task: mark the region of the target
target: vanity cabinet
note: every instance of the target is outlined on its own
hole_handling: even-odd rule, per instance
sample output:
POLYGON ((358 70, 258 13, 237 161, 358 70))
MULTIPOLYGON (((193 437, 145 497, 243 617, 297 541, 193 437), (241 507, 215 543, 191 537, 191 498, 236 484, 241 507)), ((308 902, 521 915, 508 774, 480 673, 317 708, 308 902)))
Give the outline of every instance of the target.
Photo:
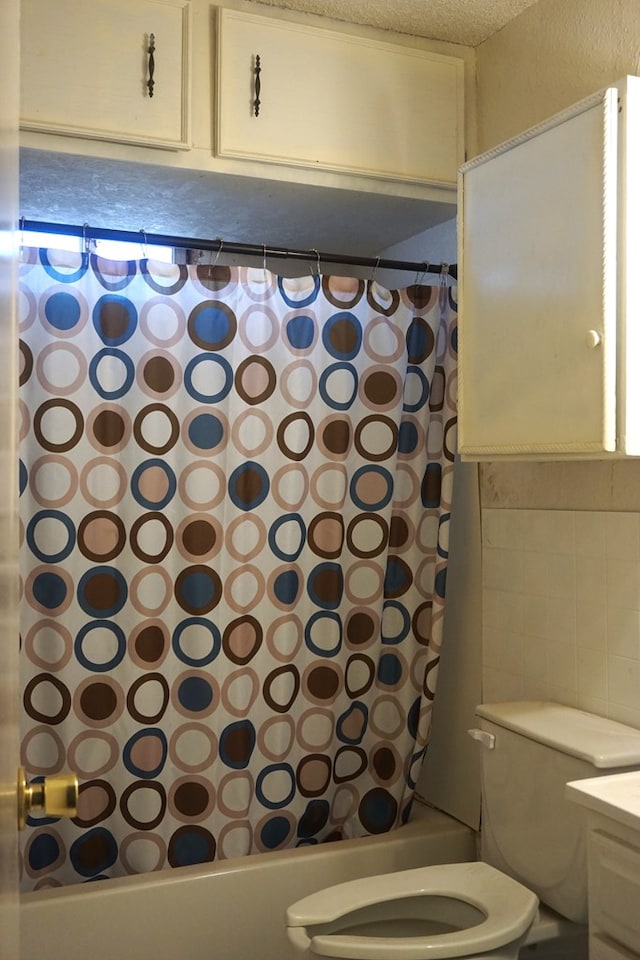
POLYGON ((190 0, 94 0, 84 3, 73 0, 21 0, 21 128, 27 130, 172 149, 189 148, 189 96, 190 0))
POLYGON ((217 32, 216 145, 217 155, 366 175, 371 177, 446 186, 455 186, 458 166, 464 159, 463 116, 463 60, 431 53, 420 47, 382 41, 362 35, 228 9, 220 9, 217 32))
POLYGON ((640 234, 640 79, 630 76, 541 125, 462 166, 459 181, 460 222, 459 353, 459 449, 465 460, 602 458, 640 455, 640 272, 637 260, 640 234))

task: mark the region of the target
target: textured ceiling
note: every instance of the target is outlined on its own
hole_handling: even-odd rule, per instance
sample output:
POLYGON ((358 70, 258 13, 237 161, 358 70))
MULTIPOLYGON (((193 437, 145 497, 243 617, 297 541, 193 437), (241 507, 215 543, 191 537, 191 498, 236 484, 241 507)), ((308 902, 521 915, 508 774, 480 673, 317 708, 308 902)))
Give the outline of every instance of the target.
POLYGON ((347 22, 367 25, 417 36, 474 46, 481 43, 538 0, 258 0, 267 5, 322 15, 347 22))

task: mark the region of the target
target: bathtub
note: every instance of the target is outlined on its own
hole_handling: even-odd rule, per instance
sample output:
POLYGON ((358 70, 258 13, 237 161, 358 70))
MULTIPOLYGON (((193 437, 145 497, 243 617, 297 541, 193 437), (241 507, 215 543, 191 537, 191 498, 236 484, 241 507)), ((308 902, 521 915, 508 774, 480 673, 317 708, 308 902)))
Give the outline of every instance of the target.
POLYGON ((476 834, 443 813, 415 804, 411 822, 389 834, 289 851, 279 851, 231 860, 61 888, 47 888, 21 896, 21 960, 214 960, 289 960, 291 953, 286 936, 284 919, 287 906, 315 890, 345 880, 429 864, 473 860, 476 856, 476 834))

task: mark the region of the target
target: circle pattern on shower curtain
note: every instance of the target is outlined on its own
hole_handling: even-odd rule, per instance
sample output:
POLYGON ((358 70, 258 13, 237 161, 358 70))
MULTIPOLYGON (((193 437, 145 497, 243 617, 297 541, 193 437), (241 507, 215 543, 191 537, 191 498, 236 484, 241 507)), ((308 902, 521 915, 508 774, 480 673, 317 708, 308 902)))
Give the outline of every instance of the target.
POLYGON ((52 251, 26 251, 21 280, 21 433, 23 760, 31 777, 70 767, 82 778, 78 815, 70 822, 32 820, 23 842, 24 889, 141 872, 387 830, 406 818, 416 769, 425 747, 440 641, 453 459, 455 342, 455 309, 441 291, 420 287, 388 292, 376 284, 342 277, 283 279, 260 270, 110 261, 52 251))

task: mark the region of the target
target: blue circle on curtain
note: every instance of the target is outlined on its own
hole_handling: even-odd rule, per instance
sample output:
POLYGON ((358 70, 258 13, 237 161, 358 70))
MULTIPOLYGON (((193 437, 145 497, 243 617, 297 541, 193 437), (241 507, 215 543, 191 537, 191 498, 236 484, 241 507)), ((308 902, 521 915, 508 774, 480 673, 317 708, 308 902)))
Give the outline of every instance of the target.
POLYGON ((126 265, 126 274, 122 275, 121 272, 110 277, 102 273, 99 266, 101 258, 94 254, 90 255, 90 264, 93 273, 103 287, 110 291, 117 291, 122 289, 128 285, 136 274, 137 270, 137 266, 135 260, 121 261, 118 265, 121 271, 126 265))
POLYGON ((330 813, 330 805, 326 800, 318 799, 311 799, 308 804, 298 823, 297 835, 302 838, 308 840, 323 829, 326 825, 328 821, 330 813))
POLYGON ((87 272, 89 265, 89 258, 87 253, 83 252, 81 255, 81 263, 79 268, 73 272, 60 271, 53 266, 50 261, 47 249, 41 248, 39 252, 40 261, 46 273, 58 282, 71 284, 76 282, 87 272))
POLYGON ((256 742, 256 732, 252 723, 248 720, 241 720, 230 724, 221 732, 219 740, 219 755, 224 764, 233 769, 245 769, 249 764, 256 742))
POLYGON ((432 352, 435 345, 435 339, 433 331, 428 323, 422 317, 415 317, 409 327, 406 337, 408 360, 409 364, 417 364, 425 360, 432 352))
MULTIPOLYGON (((329 658, 336 656, 339 653, 342 646, 343 628, 342 618, 336 613, 329 611, 320 611, 313 614, 309 617, 305 626, 305 643, 307 648, 315 654, 322 657, 329 658), (337 640, 334 646, 330 648, 316 644, 312 635, 317 623, 322 621, 329 621, 333 624, 337 624, 337 640)), ((322 635, 322 622, 318 632, 322 635)))
POLYGON ((316 330, 314 319, 310 315, 301 314, 289 319, 285 325, 285 333, 291 347, 296 350, 307 350, 312 346, 315 338, 316 330))
POLYGON ((83 611, 96 619, 113 616, 120 611, 126 602, 128 594, 127 584, 125 578, 115 567, 107 566, 96 566, 87 571, 80 579, 77 589, 77 600, 83 611))
POLYGON ((214 697, 214 693, 211 685, 205 677, 189 676, 182 680, 177 691, 177 699, 181 706, 186 710, 193 713, 198 713, 209 709, 214 697))
POLYGON ((255 792, 260 803, 268 809, 274 810, 286 807, 294 797, 296 792, 296 781, 294 771, 290 764, 284 762, 269 765, 261 770, 256 781, 255 792), (277 787, 272 787, 273 793, 269 798, 269 785, 264 782, 270 777, 277 782, 277 787), (283 782, 288 779, 289 783, 283 787, 283 782))
POLYGON ((268 541, 272 552, 280 559, 287 562, 293 562, 300 556, 306 541, 306 527, 301 516, 296 513, 289 513, 281 516, 271 525, 268 536, 268 541), (278 544, 277 536, 280 531, 281 537, 281 545, 278 544), (283 540, 290 549, 285 551, 283 540))
POLYGON ((401 558, 394 555, 389 555, 387 562, 384 585, 384 592, 385 598, 396 598, 405 594, 411 586, 413 581, 413 573, 410 566, 401 558))
POLYGON ((208 352, 192 358, 186 366, 184 374, 184 384, 189 395, 202 403, 218 403, 228 395, 232 387, 234 380, 232 368, 225 358, 214 353, 208 352), (192 379, 197 367, 203 363, 215 363, 221 368, 224 379, 224 384, 217 392, 210 394, 205 394, 199 391, 194 387, 192 379))
POLYGON ((408 421, 403 421, 400 425, 398 435, 398 453, 405 455, 409 455, 416 452, 419 441, 419 434, 416 425, 408 421))
POLYGON ((440 598, 444 598, 446 594, 446 590, 447 568, 444 568, 436 574, 434 582, 434 594, 440 598))
POLYGON ((127 354, 114 348, 107 347, 102 349, 92 357, 89 367, 89 379, 92 386, 101 397, 107 400, 120 399, 130 390, 135 378, 135 369, 133 361, 127 354), (121 385, 113 389, 108 389, 106 385, 100 384, 99 373, 99 365, 108 358, 111 358, 124 368, 124 376, 119 377, 121 385))
POLYGON ((408 636, 411 625, 411 618, 408 610, 396 600, 386 599, 383 604, 383 610, 391 609, 396 610, 400 617, 401 625, 399 632, 393 636, 385 634, 385 618, 383 611, 382 624, 382 643, 387 645, 400 643, 408 636))
POLYGON ((322 340, 326 350, 338 360, 345 361, 353 359, 358 353, 362 344, 362 328, 360 322, 354 314, 347 312, 341 312, 330 317, 323 326, 322 335, 322 340))
POLYGON ((19 493, 21 496, 27 486, 28 482, 28 471, 23 461, 19 459, 19 493))
POLYGON ((244 511, 252 511, 265 500, 269 493, 270 485, 269 476, 265 470, 259 463, 252 461, 247 461, 232 472, 228 484, 228 493, 235 506, 244 511))
POLYGON ((323 372, 320 377, 318 387, 321 398, 331 408, 337 410, 348 410, 352 405, 358 393, 358 377, 357 372, 351 364, 344 362, 330 364, 323 372), (335 396, 331 395, 329 388, 329 379, 333 379, 332 386, 335 396), (341 375, 341 371, 345 371, 345 376, 341 375), (334 384, 338 385, 337 389, 334 384))
POLYGON ((174 586, 174 595, 180 606, 188 613, 199 615, 208 613, 218 605, 222 597, 223 591, 222 583, 216 571, 204 564, 198 564, 183 569, 176 579, 174 586))
POLYGON ((394 826, 398 810, 397 802, 389 792, 382 788, 373 788, 361 800, 358 811, 359 819, 369 834, 379 834, 387 832, 394 826))
POLYGON ((74 524, 66 514, 55 510, 41 510, 34 515, 27 526, 26 539, 30 550, 41 561, 47 563, 59 563, 70 555, 75 545, 76 539, 76 532, 74 524), (66 543, 55 553, 46 552, 36 541, 36 527, 44 521, 54 521, 55 525, 60 524, 64 527, 67 537, 66 543))
POLYGON ((95 827, 81 835, 72 845, 69 852, 69 858, 73 867, 82 877, 93 877, 111 867, 116 862, 118 854, 118 846, 111 832, 103 827, 95 827))
POLYGON ((47 321, 54 329, 64 332, 71 330, 79 321, 81 314, 81 307, 79 302, 73 294, 64 292, 57 292, 50 295, 47 299, 44 306, 44 314, 47 321))
POLYGON ((379 658, 377 675, 379 682, 386 686, 395 686, 401 681, 403 672, 402 663, 395 654, 389 653, 385 653, 379 658))
POLYGON ((231 343, 237 333, 237 319, 232 309, 223 303, 215 301, 203 301, 195 306, 188 317, 188 332, 191 339, 197 346, 206 351, 218 351, 223 349, 231 343))
POLYGON ((287 570, 279 574, 275 579, 273 585, 274 594, 279 602, 285 605, 290 605, 295 603, 300 587, 300 582, 298 574, 295 570, 287 570))
MULTIPOLYGON (((40 834, 34 838, 29 847, 27 856, 30 869, 33 871, 39 871, 53 866, 60 857, 62 852, 58 838, 53 834, 45 833, 40 834)), ((37 823, 41 824, 42 820, 38 819, 37 823)))
POLYGON ((354 701, 350 707, 342 714, 339 717, 336 724, 336 735, 339 741, 351 745, 357 745, 361 743, 367 729, 368 723, 368 707, 363 701, 354 701))
POLYGON ((456 355, 458 351, 458 326, 456 325, 451 333, 450 341, 452 349, 456 355))
POLYGON ((213 861, 216 853, 216 843, 212 834, 203 827, 195 825, 181 827, 173 833, 169 841, 167 857, 170 866, 175 867, 194 865, 213 861))
POLYGON ((34 597, 36 602, 47 609, 53 610, 61 606, 65 601, 67 597, 67 585, 62 577, 54 572, 43 572, 35 577, 32 588, 34 597))
MULTIPOLYGON (((382 466, 366 466, 358 469, 352 477, 350 485, 350 495, 353 502, 361 511, 374 511, 382 509, 389 503, 393 495, 394 484, 392 474, 382 466), (365 500, 364 495, 368 486, 367 479, 371 476, 383 479, 387 488, 382 495, 375 500, 365 500)), ((375 484, 374 488, 378 490, 379 484, 375 484)))
POLYGON ((106 345, 112 347, 121 345, 130 339, 136 329, 138 320, 137 310, 131 300, 115 294, 105 294, 96 302, 92 316, 94 327, 100 338, 106 345))
POLYGON ((176 477, 171 467, 163 460, 159 458, 151 458, 141 463, 134 471, 131 480, 131 491, 136 502, 140 504, 149 510, 162 510, 174 497, 177 487, 176 477), (163 472, 166 481, 160 485, 155 478, 147 485, 145 481, 150 477, 156 477, 156 471, 163 472), (158 491, 158 499, 152 499, 147 495, 153 492, 158 491), (144 486, 147 496, 141 491, 144 486))
POLYGON ((213 662, 219 654, 221 647, 221 637, 218 627, 208 619, 200 617, 191 617, 180 622, 173 633, 172 642, 173 651, 180 661, 194 667, 203 667, 213 662), (211 650, 199 657, 189 656, 182 648, 180 643, 183 632, 193 626, 200 627, 211 635, 211 650))
POLYGON ((127 642, 124 632, 118 625, 106 620, 97 620, 84 625, 76 636, 74 644, 75 657, 85 669, 98 673, 107 672, 115 668, 123 660, 127 647, 127 642), (113 656, 107 661, 97 661, 89 659, 84 652, 83 644, 88 635, 95 630, 108 630, 115 636, 116 650, 113 656))
POLYGON ((142 779, 152 780, 161 773, 165 764, 168 752, 168 745, 165 733, 159 728, 143 728, 129 738, 122 751, 122 757, 124 765, 128 772, 142 779), (156 756, 158 743, 160 747, 159 759, 155 767, 141 766, 135 762, 136 746, 142 740, 149 741, 139 750, 141 757, 156 756))
POLYGON ((344 588, 344 577, 341 565, 337 563, 326 562, 318 565, 309 573, 307 580, 307 591, 310 598, 315 604, 326 610, 335 610, 341 604, 344 588))
POLYGON ((424 372, 420 367, 413 365, 408 365, 405 381, 405 398, 403 406, 403 412, 415 412, 421 409, 427 402, 429 397, 430 387, 429 381, 424 372), (413 402, 409 402, 406 398, 409 391, 418 397, 413 402), (417 390, 414 382, 417 381, 417 390))
POLYGON ((278 848, 288 840, 291 830, 291 824, 287 818, 282 816, 270 818, 263 826, 260 833, 260 839, 262 844, 266 849, 273 850, 278 848))
POLYGON ((407 713, 407 730, 412 739, 415 741, 418 735, 420 715, 421 703, 421 698, 417 697, 407 713))
POLYGON ((218 417, 213 414, 204 413, 196 416, 191 421, 188 426, 188 437, 192 444, 199 449, 204 450, 211 450, 220 444, 224 436, 224 426, 218 417))
POLYGON ((440 517, 438 533, 437 553, 440 558, 444 560, 448 559, 449 555, 449 551, 443 546, 442 528, 451 521, 451 513, 445 513, 440 517))
POLYGON ((320 287, 320 277, 313 275, 313 291, 307 297, 300 299, 294 299, 285 292, 283 277, 278 277, 278 289, 282 298, 287 305, 293 308, 297 308, 306 307, 316 300, 320 287))

